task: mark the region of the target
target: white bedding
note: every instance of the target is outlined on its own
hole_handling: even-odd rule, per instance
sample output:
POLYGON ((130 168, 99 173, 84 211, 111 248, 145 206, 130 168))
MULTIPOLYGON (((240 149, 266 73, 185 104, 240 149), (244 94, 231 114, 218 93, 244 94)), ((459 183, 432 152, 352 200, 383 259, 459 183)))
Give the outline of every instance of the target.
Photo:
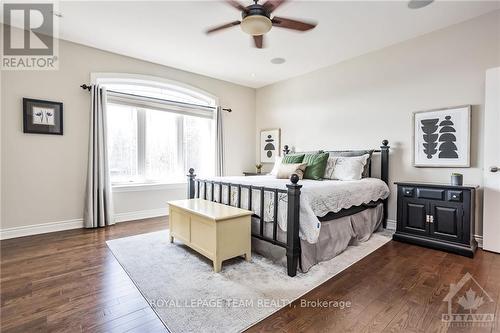
MULTIPOLYGON (((299 181, 301 187, 300 208, 300 217, 299 234, 300 238, 312 244, 317 242, 321 226, 320 222, 317 217, 321 217, 330 212, 335 212, 365 203, 387 198, 389 194, 389 188, 382 180, 374 178, 365 178, 360 180, 347 181, 329 180, 318 181, 305 179, 299 181)), ((291 182, 287 179, 278 179, 273 176, 252 176, 214 177, 207 180, 238 184, 260 186, 264 186, 269 188, 286 189, 286 185, 291 182)), ((281 229, 287 231, 287 194, 280 194, 278 204, 278 223, 281 229)), ((264 200, 264 220, 268 222, 272 221, 274 216, 274 194, 266 190, 264 200)), ((252 190, 252 209, 256 215, 260 215, 260 190, 252 190)), ((248 210, 248 189, 242 189, 241 207, 248 210)), ((231 205, 236 206, 238 198, 237 188, 232 187, 231 194, 231 205)), ((223 186, 222 202, 227 204, 227 186, 223 186)), ((214 190, 216 202, 219 197, 219 186, 215 185, 214 190)), ((211 189, 208 183, 207 192, 207 198, 210 198, 211 189)), ((200 191, 203 195, 203 186, 200 191)))

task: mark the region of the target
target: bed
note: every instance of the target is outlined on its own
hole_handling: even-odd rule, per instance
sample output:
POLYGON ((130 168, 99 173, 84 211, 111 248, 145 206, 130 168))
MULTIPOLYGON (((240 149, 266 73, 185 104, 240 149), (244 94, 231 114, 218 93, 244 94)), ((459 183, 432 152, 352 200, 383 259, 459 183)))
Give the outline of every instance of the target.
MULTIPOLYGON (((385 228, 387 200, 389 194, 388 181, 389 153, 388 141, 384 140, 379 150, 326 151, 337 156, 360 156, 367 153, 371 155, 380 153, 380 178, 373 178, 371 172, 373 158, 369 159, 364 176, 361 180, 346 181, 330 180, 313 180, 305 179, 300 181, 296 175, 291 175, 290 180, 278 179, 274 176, 226 177, 215 177, 204 179, 197 178, 192 168, 188 171, 188 198, 201 198, 246 209, 253 211, 252 226, 252 246, 254 250, 274 260, 286 262, 288 276, 295 276, 298 269, 305 272, 317 262, 330 259, 341 252, 353 241, 365 241, 382 224, 385 228)), ((289 153, 288 147, 284 146, 284 155, 289 153)))

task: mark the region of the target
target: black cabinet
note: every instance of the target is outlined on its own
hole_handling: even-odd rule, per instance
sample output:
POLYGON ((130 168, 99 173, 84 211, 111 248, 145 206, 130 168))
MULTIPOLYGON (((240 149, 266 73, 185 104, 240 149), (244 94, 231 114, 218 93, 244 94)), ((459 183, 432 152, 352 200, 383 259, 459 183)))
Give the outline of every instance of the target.
POLYGON ((468 186, 457 186, 434 184, 398 182, 397 223, 397 229, 392 239, 444 250, 472 257, 477 247, 477 243, 474 237, 475 209, 475 195, 476 187, 468 186))

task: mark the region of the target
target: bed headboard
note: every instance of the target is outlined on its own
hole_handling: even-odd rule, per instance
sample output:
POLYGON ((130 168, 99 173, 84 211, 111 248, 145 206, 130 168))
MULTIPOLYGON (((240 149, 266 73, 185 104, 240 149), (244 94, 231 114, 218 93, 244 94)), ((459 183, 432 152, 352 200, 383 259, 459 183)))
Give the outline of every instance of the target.
MULTIPOLYGON (((325 152, 334 153, 339 156, 360 156, 366 154, 371 154, 380 153, 381 156, 380 161, 380 179, 384 181, 389 186, 389 150, 390 148, 388 140, 383 140, 380 149, 358 150, 340 150, 336 151, 320 150, 312 152, 295 152, 298 153, 306 153, 325 152)), ((283 155, 289 154, 291 152, 288 145, 285 145, 283 151, 283 155)), ((373 159, 370 158, 368 168, 368 175, 371 176, 372 162, 373 159)))

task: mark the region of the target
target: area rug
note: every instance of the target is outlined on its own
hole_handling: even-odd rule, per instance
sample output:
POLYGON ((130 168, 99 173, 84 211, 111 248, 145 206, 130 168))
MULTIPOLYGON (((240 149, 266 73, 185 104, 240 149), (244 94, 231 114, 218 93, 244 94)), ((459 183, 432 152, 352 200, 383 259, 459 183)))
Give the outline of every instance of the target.
POLYGON ((134 236, 108 241, 107 245, 148 302, 171 332, 175 333, 188 332, 239 332, 260 321, 329 279, 385 244, 392 238, 388 232, 377 232, 367 241, 347 248, 343 253, 332 259, 314 266, 305 275, 299 272, 296 277, 291 278, 286 273, 286 268, 254 253, 250 263, 240 258, 224 261, 221 273, 213 273, 212 262, 180 243, 169 244, 168 230, 134 236))

